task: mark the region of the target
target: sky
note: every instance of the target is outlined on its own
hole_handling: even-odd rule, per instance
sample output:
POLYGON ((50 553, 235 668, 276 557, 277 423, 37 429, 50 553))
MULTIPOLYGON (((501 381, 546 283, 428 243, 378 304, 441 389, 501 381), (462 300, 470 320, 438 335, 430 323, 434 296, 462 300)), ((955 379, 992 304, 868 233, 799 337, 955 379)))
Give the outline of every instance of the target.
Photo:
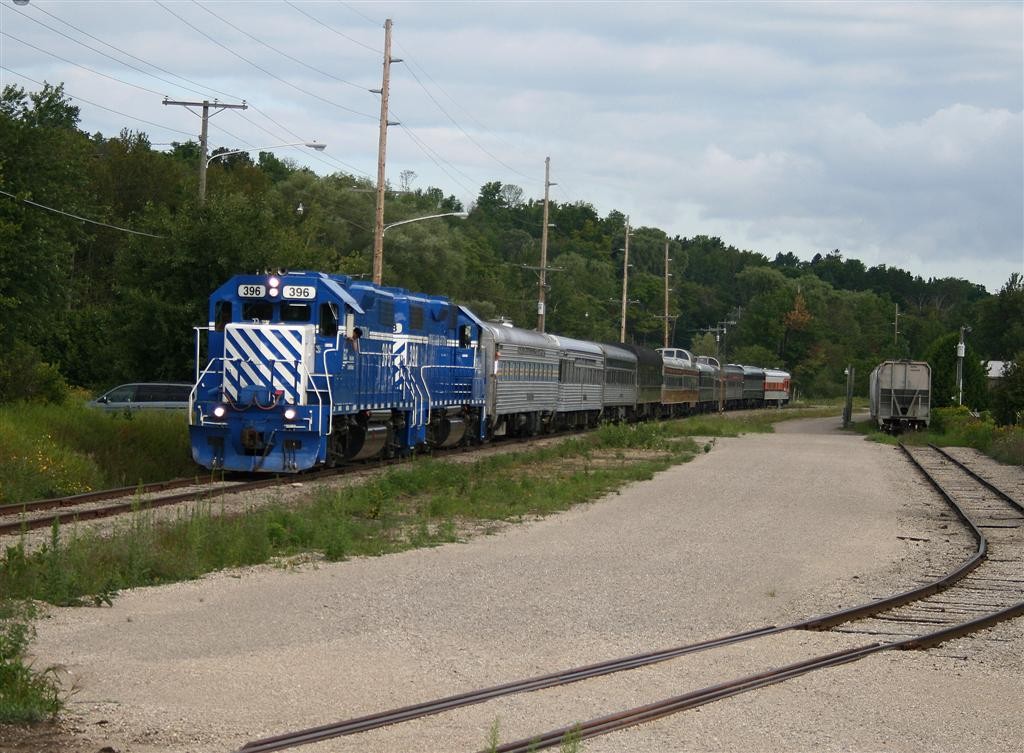
POLYGON ((210 119, 210 148, 266 150, 323 174, 345 172, 376 182, 380 104, 385 19, 393 21, 389 112, 386 171, 390 185, 440 189, 471 207, 482 185, 493 180, 522 187, 526 198, 543 199, 545 158, 550 157, 553 202, 589 202, 602 217, 615 209, 629 216, 632 227, 658 227, 673 236, 715 235, 728 244, 767 255, 790 252, 805 260, 837 250, 869 267, 884 264, 926 278, 965 278, 997 293, 1014 272, 1024 274, 1024 2, 343 2, 336 0, 0 0, 0 80, 34 92, 44 82, 61 83, 81 111, 80 128, 112 137, 125 128, 146 133, 156 149, 199 137, 197 109, 164 105, 162 100, 247 102, 247 109, 223 109, 210 119), (280 145, 306 141, 326 143, 324 152, 280 145))

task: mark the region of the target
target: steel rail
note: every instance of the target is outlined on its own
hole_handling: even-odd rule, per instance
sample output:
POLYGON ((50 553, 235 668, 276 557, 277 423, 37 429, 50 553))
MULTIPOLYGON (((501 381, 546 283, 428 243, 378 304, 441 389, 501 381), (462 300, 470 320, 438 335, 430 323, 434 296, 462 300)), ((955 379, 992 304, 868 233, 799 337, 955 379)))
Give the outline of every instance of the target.
POLYGON ((593 719, 579 724, 559 728, 528 738, 504 744, 493 749, 493 753, 527 753, 561 744, 571 735, 583 740, 651 721, 718 700, 777 683, 819 669, 836 666, 858 660, 866 656, 888 648, 885 644, 874 643, 817 657, 676 696, 653 703, 593 719))
POLYGON ((238 749, 238 753, 265 753, 342 736, 354 734, 486 701, 503 696, 557 686, 657 663, 688 654, 732 644, 778 632, 786 628, 770 626, 725 637, 588 665, 463 693, 312 728, 251 741, 238 749))
POLYGON ((66 507, 136 494, 153 492, 205 483, 194 478, 181 478, 164 481, 125 487, 94 491, 54 498, 34 500, 21 503, 12 503, 0 505, 0 516, 12 515, 29 511, 42 510, 66 507))
POLYGON ((245 482, 227 487, 219 487, 215 489, 198 490, 149 499, 134 499, 100 507, 56 513, 36 518, 24 519, 0 523, 0 535, 12 534, 49 527, 56 523, 62 525, 114 516, 138 510, 147 510, 193 500, 199 500, 256 489, 283 483, 277 478, 249 482, 245 482))
MULTIPOLYGON (((987 553, 987 539, 951 496, 940 486, 901 443, 903 451, 969 527, 978 543, 975 554, 947 575, 906 592, 841 611, 777 627, 767 627, 708 641, 608 661, 415 704, 321 726, 252 741, 239 748, 237 753, 265 753, 366 731, 517 693, 547 688, 649 665, 695 652, 798 629, 821 630, 856 619, 873 615, 916 600, 922 599, 948 588, 963 578, 982 563, 987 553)), ((1023 604, 925 636, 889 644, 877 644, 850 650, 872 652, 892 648, 917 649, 972 632, 1020 614, 1024 608, 1023 604)), ((691 693, 685 697, 724 692, 726 697, 760 685, 725 692, 724 685, 691 693)), ((779 682, 793 675, 794 665, 779 670, 787 675, 764 683, 779 682)), ((680 710, 715 700, 719 695, 676 709, 680 710)), ((730 686, 752 682, 751 678, 724 684, 730 686)), ((558 741, 574 728, 559 729, 558 741)), ((821 666, 829 666, 862 657, 854 657, 821 666)), ((808 661, 816 668, 820 657, 808 661)), ((530 738, 529 745, 537 746, 537 738, 530 738)), ((676 712, 666 711, 661 716, 676 712)), ((841 652, 841 657, 851 652, 841 652)))
POLYGON ((979 483, 985 487, 1022 513, 1024 513, 1024 504, 1014 498, 1008 493, 977 473, 968 466, 943 449, 932 444, 928 444, 931 448, 953 463, 979 483))

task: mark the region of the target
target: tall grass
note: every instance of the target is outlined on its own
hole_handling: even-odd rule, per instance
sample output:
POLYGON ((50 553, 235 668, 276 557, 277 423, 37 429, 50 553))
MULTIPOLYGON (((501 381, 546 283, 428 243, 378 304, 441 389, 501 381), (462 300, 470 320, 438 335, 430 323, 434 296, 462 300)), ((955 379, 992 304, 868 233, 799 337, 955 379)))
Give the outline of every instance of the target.
POLYGON ((608 427, 593 434, 545 448, 481 458, 470 463, 452 463, 426 458, 393 469, 357 487, 319 490, 300 504, 272 504, 240 516, 218 515, 217 502, 204 503, 170 521, 158 521, 153 512, 140 508, 108 536, 87 532, 66 532, 55 526, 47 543, 30 551, 23 540, 7 548, 0 560, 0 592, 16 598, 39 599, 56 604, 101 603, 120 589, 190 579, 218 569, 263 563, 273 558, 314 551, 333 561, 360 555, 376 555, 457 540, 459 531, 483 521, 515 520, 526 516, 545 515, 592 499, 633 480, 648 478, 666 466, 693 456, 698 451, 692 441, 673 439, 667 425, 644 427, 608 427), (622 447, 643 453, 639 456, 625 456, 622 447))
POLYGON ((55 717, 62 705, 53 668, 37 672, 26 660, 27 647, 34 635, 34 629, 30 623, 35 614, 31 604, 2 599, 0 603, 0 724, 12 724, 36 722, 55 717))
POLYGON ((966 407, 934 408, 930 427, 926 431, 906 432, 897 436, 892 436, 878 432, 873 422, 867 422, 857 427, 863 432, 869 434, 877 441, 894 444, 900 442, 911 445, 933 444, 939 446, 959 446, 975 448, 1001 462, 1014 465, 1024 465, 1024 426, 998 426, 987 412, 974 416, 966 407))
POLYGON ((0 504, 12 504, 40 498, 85 492, 93 489, 127 486, 191 474, 197 469, 191 459, 185 418, 181 412, 137 412, 128 416, 91 410, 77 404, 53 405, 9 404, 0 407, 0 504))

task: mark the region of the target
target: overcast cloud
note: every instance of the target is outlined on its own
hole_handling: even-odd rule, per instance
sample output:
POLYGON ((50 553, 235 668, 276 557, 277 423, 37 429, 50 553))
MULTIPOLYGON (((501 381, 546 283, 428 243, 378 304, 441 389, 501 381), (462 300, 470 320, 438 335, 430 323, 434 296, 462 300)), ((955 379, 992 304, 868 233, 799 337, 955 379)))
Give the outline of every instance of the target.
POLYGON ((791 252, 804 259, 839 248, 846 258, 903 268, 922 277, 963 277, 997 292, 1013 272, 1024 272, 1024 3, 1000 3, 364 2, 165 0, 31 0, 27 6, 0 0, 0 75, 4 83, 37 90, 38 82, 63 83, 81 109, 83 130, 113 135, 125 127, 146 132, 155 145, 198 138, 199 120, 183 107, 163 107, 161 99, 248 101, 250 110, 225 110, 211 120, 210 147, 252 148, 311 139, 329 144, 323 156, 295 147, 273 151, 324 174, 340 170, 375 179, 379 98, 366 90, 380 87, 385 18, 394 21, 391 89, 388 152, 388 180, 396 186, 403 170, 417 174, 412 187, 436 186, 470 205, 485 181, 522 185, 527 197, 543 197, 544 157, 551 156, 554 201, 590 201, 602 216, 614 209, 629 214, 634 226, 655 226, 677 236, 716 235, 735 246, 764 253, 791 252))

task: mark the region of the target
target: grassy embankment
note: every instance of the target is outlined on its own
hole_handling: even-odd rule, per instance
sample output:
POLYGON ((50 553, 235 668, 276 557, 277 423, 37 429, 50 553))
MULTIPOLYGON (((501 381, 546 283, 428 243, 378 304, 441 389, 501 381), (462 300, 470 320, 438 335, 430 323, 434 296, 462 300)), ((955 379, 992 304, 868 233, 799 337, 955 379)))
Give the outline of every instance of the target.
POLYGON ((857 429, 878 441, 893 444, 900 442, 910 445, 924 445, 972 447, 1003 463, 1014 465, 1024 465, 1024 427, 999 427, 986 413, 974 417, 965 407, 933 409, 930 427, 925 431, 907 432, 894 436, 879 432, 871 421, 858 423, 857 429))

